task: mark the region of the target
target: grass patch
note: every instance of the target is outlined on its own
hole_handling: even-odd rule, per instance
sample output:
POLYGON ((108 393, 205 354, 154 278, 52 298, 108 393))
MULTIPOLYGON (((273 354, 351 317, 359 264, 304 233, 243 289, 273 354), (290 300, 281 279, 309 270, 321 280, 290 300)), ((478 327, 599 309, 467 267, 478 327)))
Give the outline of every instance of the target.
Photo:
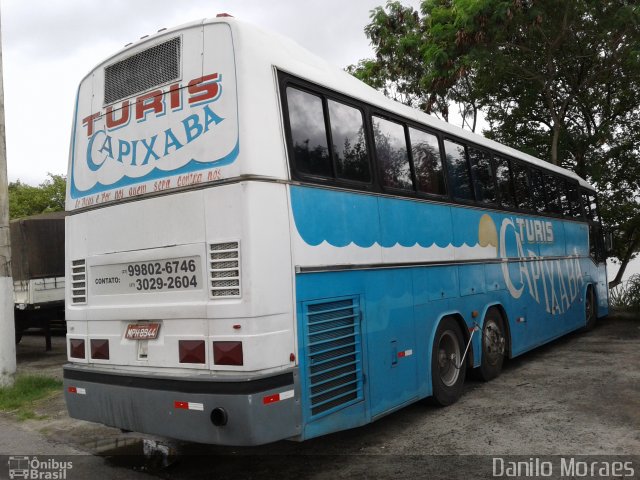
POLYGON ((3 411, 16 414, 18 420, 37 419, 41 419, 46 417, 37 415, 33 410, 37 401, 50 397, 53 393, 61 390, 62 386, 62 381, 49 377, 34 375, 24 375, 16 377, 13 387, 0 388, 0 411, 3 411))
POLYGON ((612 306, 621 310, 640 312, 640 274, 634 274, 629 279, 610 290, 610 295, 609 299, 611 306, 612 306))

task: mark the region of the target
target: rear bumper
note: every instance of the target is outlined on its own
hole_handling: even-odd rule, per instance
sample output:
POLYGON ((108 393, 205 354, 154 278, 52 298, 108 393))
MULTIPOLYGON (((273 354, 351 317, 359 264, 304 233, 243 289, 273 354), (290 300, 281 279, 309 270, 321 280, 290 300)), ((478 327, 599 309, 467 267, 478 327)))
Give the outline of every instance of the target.
POLYGON ((69 413, 71 417, 138 432, 195 442, 226 445, 259 445, 299 435, 301 431, 300 391, 297 370, 273 376, 234 380, 186 379, 178 377, 133 374, 129 372, 116 372, 83 365, 68 364, 63 367, 65 397, 69 413), (226 425, 218 426, 213 424, 211 417, 214 409, 224 409, 228 419, 226 425))

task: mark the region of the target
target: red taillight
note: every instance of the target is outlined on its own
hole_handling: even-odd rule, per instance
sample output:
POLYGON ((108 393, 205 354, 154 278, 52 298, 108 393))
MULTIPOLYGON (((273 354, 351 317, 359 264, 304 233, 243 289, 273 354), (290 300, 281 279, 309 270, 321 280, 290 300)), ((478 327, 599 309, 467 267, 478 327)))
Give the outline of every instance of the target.
POLYGON ((72 358, 85 359, 85 341, 82 339, 69 339, 69 356, 72 358))
POLYGON ((231 15, 227 13, 218 13, 216 16, 216 18, 222 18, 229 17, 233 18, 233 15, 231 15))
POLYGON ((109 341, 106 339, 90 339, 91 351, 91 358, 101 360, 109 360, 109 341))
POLYGON ((236 341, 217 341, 213 342, 214 364, 219 365, 232 365, 239 366, 243 365, 243 355, 242 342, 236 341))
POLYGON ((205 342, 202 340, 179 340, 179 359, 180 363, 196 363, 205 364, 205 342))

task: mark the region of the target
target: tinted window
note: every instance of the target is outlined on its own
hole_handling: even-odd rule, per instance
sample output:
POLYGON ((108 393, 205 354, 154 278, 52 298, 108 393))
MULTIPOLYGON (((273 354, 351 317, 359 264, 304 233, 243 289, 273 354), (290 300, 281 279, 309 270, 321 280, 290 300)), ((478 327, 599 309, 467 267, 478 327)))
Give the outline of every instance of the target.
POLYGON ((293 88, 286 89, 289 119, 294 155, 294 160, 296 168, 299 172, 308 174, 332 177, 333 173, 329 153, 321 97, 293 88))
POLYGON ((558 186, 559 190, 560 202, 562 210, 562 215, 569 217, 573 216, 572 210, 571 206, 569 202, 568 187, 567 182, 563 179, 558 179, 558 186))
POLYGON ((473 193, 471 189, 471 185, 465 150, 463 145, 447 140, 444 142, 448 171, 451 182, 452 193, 455 198, 464 199, 473 199, 473 193))
POLYGON ((381 180, 383 185, 387 187, 406 189, 413 189, 413 185, 404 129, 403 125, 377 117, 373 117, 373 127, 376 155, 381 173, 381 180))
POLYGON ((592 218, 590 210, 590 206, 589 195, 584 191, 582 191, 581 196, 582 200, 583 214, 586 219, 592 219, 592 218))
POLYGON ((491 162, 491 156, 487 153, 469 147, 468 152, 472 170, 475 190, 475 197, 479 202, 490 203, 496 203, 497 197, 491 162))
POLYGON ((576 217, 580 217, 582 215, 581 211, 579 195, 578 190, 576 185, 569 182, 567 182, 568 194, 568 198, 572 215, 572 216, 576 217))
POLYGON ((370 182, 370 174, 364 130, 362 113, 358 109, 330 100, 328 102, 334 157, 336 164, 336 174, 338 178, 366 182, 370 182))
POLYGON ((446 190, 439 146, 438 139, 435 135, 411 128, 409 128, 409 133, 411 146, 411 150, 416 178, 418 191, 430 194, 441 195, 446 194, 446 190))
POLYGON ((546 211, 545 194, 545 190, 542 172, 540 170, 533 168, 535 169, 531 169, 531 191, 534 209, 536 211, 541 213, 546 211))
POLYGON ((545 184, 546 190, 546 198, 547 208, 548 212, 556 214, 561 214, 562 210, 560 205, 559 194, 559 188, 558 181, 557 177, 547 174, 543 174, 543 179, 545 184))
POLYGON ((526 167, 518 162, 512 162, 512 170, 514 182, 514 191, 516 199, 516 205, 519 209, 528 210, 532 208, 531 195, 531 189, 526 167))
POLYGON ((505 207, 511 207, 515 206, 515 201, 513 192, 510 172, 509 161, 506 159, 498 157, 494 157, 496 169, 496 173, 497 187, 499 192, 501 205, 505 207))
POLYGON ((591 219, 597 222, 600 222, 599 214, 597 206, 597 202, 595 194, 589 193, 589 204, 591 219))

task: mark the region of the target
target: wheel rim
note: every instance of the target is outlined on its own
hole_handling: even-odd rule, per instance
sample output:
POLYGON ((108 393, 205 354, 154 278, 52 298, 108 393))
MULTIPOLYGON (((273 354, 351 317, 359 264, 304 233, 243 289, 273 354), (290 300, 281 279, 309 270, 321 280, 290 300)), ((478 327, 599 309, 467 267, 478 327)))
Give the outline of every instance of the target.
POLYGON ((484 337, 484 349, 485 359, 488 364, 494 366, 499 362, 504 353, 504 343, 505 341, 500 328, 494 319, 487 319, 485 323, 483 339, 484 337))
POLYGON ((455 384, 459 376, 459 369, 457 368, 460 357, 460 347, 457 338, 453 332, 447 329, 442 335, 438 343, 438 371, 441 382, 446 386, 451 386, 455 384))

